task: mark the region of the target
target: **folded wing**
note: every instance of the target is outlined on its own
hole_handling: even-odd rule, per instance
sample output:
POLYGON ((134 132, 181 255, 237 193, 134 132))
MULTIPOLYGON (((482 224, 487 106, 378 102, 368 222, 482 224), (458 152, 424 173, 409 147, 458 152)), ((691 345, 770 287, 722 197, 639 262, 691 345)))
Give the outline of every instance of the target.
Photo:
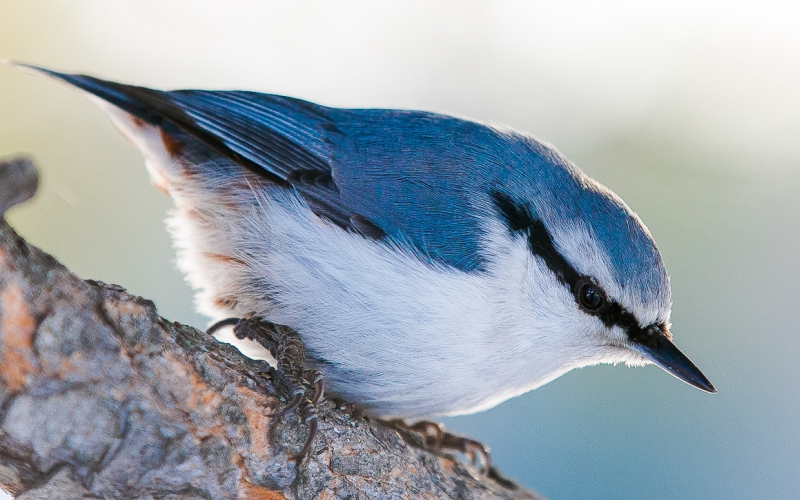
POLYGON ((188 90, 162 91, 101 80, 90 76, 64 74, 40 68, 29 68, 73 85, 168 133, 179 131, 190 134, 216 152, 284 188, 295 189, 315 213, 348 230, 354 230, 370 238, 394 240, 412 244, 421 255, 462 270, 475 270, 483 265, 478 245, 481 229, 473 218, 477 207, 492 205, 482 197, 494 178, 504 169, 497 149, 502 149, 506 138, 492 128, 473 122, 427 112, 371 109, 357 110, 330 108, 293 98, 252 92, 188 90))

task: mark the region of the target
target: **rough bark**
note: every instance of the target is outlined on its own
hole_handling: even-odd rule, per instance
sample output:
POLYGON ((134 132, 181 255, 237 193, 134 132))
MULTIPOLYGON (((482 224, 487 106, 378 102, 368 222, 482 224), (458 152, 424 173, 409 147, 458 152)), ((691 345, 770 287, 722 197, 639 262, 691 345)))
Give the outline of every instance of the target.
MULTIPOLYGON (((150 301, 130 295, 118 286, 81 280, 45 252, 30 246, 0 219, 0 485, 19 499, 134 498, 157 499, 410 498, 530 499, 538 498, 496 475, 483 479, 465 463, 410 446, 414 436, 402 435, 388 425, 361 415, 346 403, 326 401, 320 407, 320 432, 308 457, 299 465, 288 458, 302 446, 307 428, 297 417, 269 417, 285 404, 276 393, 266 364, 243 357, 234 347, 219 343, 198 330, 162 319, 150 301)), ((4 209, 31 196, 35 190, 35 172, 28 161, 0 162, 0 207, 4 209)))

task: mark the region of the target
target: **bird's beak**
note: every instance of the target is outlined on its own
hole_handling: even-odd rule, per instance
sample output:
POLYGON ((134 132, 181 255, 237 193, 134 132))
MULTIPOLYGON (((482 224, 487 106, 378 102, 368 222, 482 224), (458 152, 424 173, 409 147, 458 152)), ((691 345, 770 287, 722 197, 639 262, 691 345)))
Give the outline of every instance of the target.
POLYGON ((671 334, 665 329, 651 327, 643 337, 631 339, 631 348, 645 357, 675 377, 684 382, 708 393, 716 393, 716 389, 708 379, 686 355, 682 353, 670 339, 671 334))

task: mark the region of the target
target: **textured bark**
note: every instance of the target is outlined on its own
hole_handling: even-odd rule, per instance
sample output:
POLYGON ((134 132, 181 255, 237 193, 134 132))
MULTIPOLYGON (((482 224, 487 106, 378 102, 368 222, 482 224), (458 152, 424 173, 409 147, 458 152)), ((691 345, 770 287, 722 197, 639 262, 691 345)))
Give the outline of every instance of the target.
MULTIPOLYGON (((308 429, 297 417, 268 417, 285 404, 277 395, 265 363, 248 359, 231 346, 221 344, 196 329, 161 319, 150 301, 128 294, 120 287, 78 279, 52 257, 22 240, 5 222, 0 219, 0 485, 20 499, 133 498, 158 499, 429 498, 538 498, 495 475, 482 479, 464 463, 408 445, 414 436, 403 436, 385 423, 362 416, 348 404, 325 401, 320 408, 320 432, 309 455, 300 466, 287 458, 301 447, 308 429)), ((0 163, 0 205, 4 208, 33 196, 35 171, 25 160, 0 163)))

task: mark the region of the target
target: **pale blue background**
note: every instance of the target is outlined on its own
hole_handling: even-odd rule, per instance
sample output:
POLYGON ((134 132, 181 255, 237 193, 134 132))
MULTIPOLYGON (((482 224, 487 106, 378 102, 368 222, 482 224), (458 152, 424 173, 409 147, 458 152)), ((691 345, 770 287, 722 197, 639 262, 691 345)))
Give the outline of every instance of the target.
MULTIPOLYGON (((0 0, 0 56, 157 87, 240 88, 282 93, 339 106, 423 108, 507 123, 550 141, 588 173, 616 191, 643 217, 659 244, 672 278, 675 340, 720 389, 717 395, 702 394, 655 368, 594 367, 583 369, 480 415, 447 419, 448 428, 485 440, 502 471, 553 499, 800 499, 800 260, 797 255, 800 242, 800 27, 800 11, 793 2, 548 2, 306 2, 87 0, 27 2, 0 0)), ((10 220, 26 238, 56 255, 81 276, 122 284, 133 292, 154 299, 165 317, 203 327, 206 321, 192 312, 191 295, 176 270, 162 219, 170 201, 149 186, 140 156, 83 96, 50 82, 0 67, 0 154, 31 152, 42 165, 43 185, 37 200, 12 212, 10 220)))

